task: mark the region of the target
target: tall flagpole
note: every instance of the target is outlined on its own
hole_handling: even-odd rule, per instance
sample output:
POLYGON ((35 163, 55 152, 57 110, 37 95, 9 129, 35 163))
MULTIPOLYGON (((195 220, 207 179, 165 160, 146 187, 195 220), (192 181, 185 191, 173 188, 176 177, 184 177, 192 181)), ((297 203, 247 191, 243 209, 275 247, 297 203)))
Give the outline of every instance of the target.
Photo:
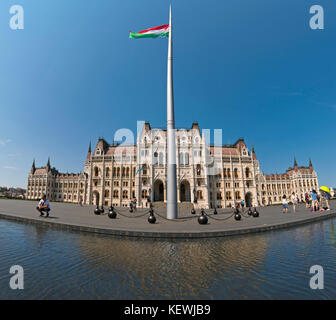
POLYGON ((177 219, 177 190, 176 167, 176 154, 175 131, 174 108, 173 83, 173 76, 172 67, 173 63, 172 58, 172 21, 171 6, 170 6, 169 29, 168 57, 167 66, 167 145, 168 152, 167 175, 167 219, 177 219))

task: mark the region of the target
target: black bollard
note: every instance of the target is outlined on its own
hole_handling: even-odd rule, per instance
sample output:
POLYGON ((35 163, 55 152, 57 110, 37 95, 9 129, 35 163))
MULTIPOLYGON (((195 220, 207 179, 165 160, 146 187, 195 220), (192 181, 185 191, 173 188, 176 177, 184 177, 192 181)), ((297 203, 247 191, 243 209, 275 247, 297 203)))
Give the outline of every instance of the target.
POLYGON ((156 217, 154 216, 154 212, 151 208, 150 213, 150 214, 148 218, 148 222, 151 224, 155 224, 156 220, 156 217))
POLYGON ((108 216, 110 219, 116 219, 117 215, 115 211, 113 206, 112 205, 109 209, 108 216))
POLYGON ((236 208, 234 212, 235 213, 234 217, 236 221, 237 221, 241 220, 241 216, 238 208, 236 208))
POLYGON ((253 213, 251 207, 250 206, 247 213, 250 217, 253 213))
POLYGON ((194 208, 192 208, 191 213, 192 214, 194 214, 192 215, 196 214, 196 212, 194 208))
POLYGON ((257 207, 254 208, 253 217, 257 218, 255 217, 259 217, 259 213, 256 208, 257 207))
POLYGON ((95 210, 94 211, 95 216, 96 215, 100 215, 100 210, 98 206, 98 204, 95 210))
POLYGON ((201 214, 198 219, 199 224, 200 224, 204 225, 208 223, 208 219, 206 215, 205 216, 205 212, 204 209, 201 209, 201 214))
POLYGON ((217 215, 217 211, 215 207, 213 214, 216 215, 217 215))
POLYGON ((102 204, 100 211, 101 214, 105 213, 104 212, 104 208, 102 204))

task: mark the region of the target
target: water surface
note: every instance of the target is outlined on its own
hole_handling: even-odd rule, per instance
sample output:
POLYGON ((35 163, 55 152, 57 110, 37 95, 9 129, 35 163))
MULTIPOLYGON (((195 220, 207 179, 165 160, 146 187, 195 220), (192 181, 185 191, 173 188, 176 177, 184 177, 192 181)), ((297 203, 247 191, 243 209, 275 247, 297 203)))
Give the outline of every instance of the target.
POLYGON ((53 230, 43 227, 0 220, 0 299, 336 299, 336 293, 336 219, 286 230, 259 234, 224 238, 172 241, 116 238, 109 236, 53 230), (25 272, 24 290, 10 290, 9 285, 9 268, 13 265, 21 265, 25 272), (309 286, 310 275, 309 270, 315 263, 324 267, 325 290, 311 290, 309 286))

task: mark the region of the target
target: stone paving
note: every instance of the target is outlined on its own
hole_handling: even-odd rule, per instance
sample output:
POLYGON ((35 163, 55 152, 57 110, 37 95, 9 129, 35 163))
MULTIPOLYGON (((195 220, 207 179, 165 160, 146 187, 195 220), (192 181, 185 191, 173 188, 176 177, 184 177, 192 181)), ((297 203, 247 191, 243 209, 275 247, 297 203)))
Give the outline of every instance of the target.
POLYGON ((218 214, 213 216, 213 210, 206 210, 209 218, 207 225, 200 225, 197 220, 200 213, 198 209, 196 215, 191 215, 189 211, 179 213, 180 218, 174 221, 164 219, 166 213, 161 209, 154 210, 157 220, 155 224, 149 224, 147 220, 149 214, 145 214, 150 209, 139 209, 134 213, 130 213, 127 208, 115 208, 118 214, 117 219, 108 219, 107 213, 109 208, 105 207, 105 215, 94 215, 95 206, 80 206, 76 204, 60 203, 51 203, 51 213, 49 218, 39 217, 39 213, 35 209, 37 202, 18 200, 12 200, 0 199, 0 218, 64 229, 109 234, 121 236, 133 236, 167 238, 192 238, 224 236, 266 231, 295 226, 307 223, 311 223, 336 216, 336 201, 331 201, 331 211, 319 212, 312 212, 302 204, 297 207, 297 212, 293 213, 291 205, 287 214, 282 214, 282 206, 274 206, 258 208, 260 214, 259 218, 250 217, 245 213, 240 221, 236 221, 232 215, 234 209, 218 209, 218 214))

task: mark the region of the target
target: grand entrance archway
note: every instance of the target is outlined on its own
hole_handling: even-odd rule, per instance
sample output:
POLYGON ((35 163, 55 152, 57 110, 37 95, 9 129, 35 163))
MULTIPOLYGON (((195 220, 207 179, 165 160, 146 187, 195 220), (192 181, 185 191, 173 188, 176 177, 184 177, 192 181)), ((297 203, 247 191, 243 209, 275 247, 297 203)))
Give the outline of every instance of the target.
POLYGON ((156 180, 154 184, 154 201, 164 201, 164 186, 162 181, 160 180, 156 180))
POLYGON ((247 192, 245 196, 245 203, 246 207, 252 207, 252 194, 251 192, 247 192))
POLYGON ((92 201, 94 205, 99 205, 99 197, 100 199, 99 194, 99 192, 95 190, 94 192, 93 190, 92 197, 93 195, 92 201))
POLYGON ((188 181, 187 180, 183 180, 181 183, 180 188, 180 201, 183 202, 191 202, 190 185, 188 181))

